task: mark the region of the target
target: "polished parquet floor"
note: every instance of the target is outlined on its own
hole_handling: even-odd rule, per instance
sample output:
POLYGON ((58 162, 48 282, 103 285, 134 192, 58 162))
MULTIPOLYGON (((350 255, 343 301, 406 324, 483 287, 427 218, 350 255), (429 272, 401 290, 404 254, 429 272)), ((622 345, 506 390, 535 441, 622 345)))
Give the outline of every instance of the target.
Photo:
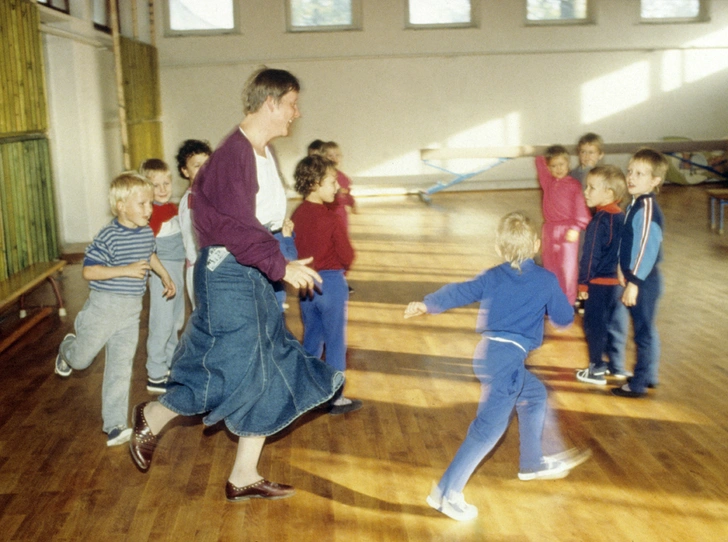
MULTIPOLYGON (((534 190, 438 194, 430 206, 411 196, 360 199, 360 212, 350 218, 357 259, 349 277, 354 290, 349 309, 348 395, 364 400, 363 410, 339 418, 312 412, 265 445, 259 472, 271 479, 296 485, 297 494, 287 501, 227 503, 223 487, 235 454, 235 439, 221 425, 205 428, 197 418, 175 423, 166 429, 148 474, 135 470, 126 447, 107 448, 101 428, 100 401, 103 355, 88 369, 63 380, 52 373, 58 345, 88 295, 79 264, 68 265, 60 282, 70 315, 49 318, 0 356, 0 540, 71 540, 418 541, 728 541, 728 347, 728 238, 708 231, 706 188, 670 186, 659 197, 667 221, 663 270, 666 288, 658 319, 662 340, 661 384, 645 400, 615 399, 606 388, 576 383, 573 372, 587 363, 580 320, 566 332, 548 328, 544 344, 527 362, 550 390, 550 401, 567 445, 591 447, 594 457, 561 481, 519 482, 517 421, 488 460, 477 470, 465 490, 466 499, 480 508, 480 517, 471 523, 457 523, 427 507, 424 499, 453 456, 474 415, 480 390, 469 365, 478 336, 474 333, 475 307, 404 321, 404 306, 448 282, 463 280, 498 262, 493 249, 495 227, 500 216, 518 208, 540 220, 540 193, 534 190)), ((150 398, 145 389, 145 310, 132 387, 132 404, 150 398)), ((300 337, 301 327, 294 298, 286 317, 291 330, 300 337)), ((558 442, 551 426, 545 438, 548 451, 556 451, 558 442)), ((38 302, 51 302, 44 287, 33 296, 38 302)), ((634 364, 634 348, 629 345, 628 366, 634 364)))

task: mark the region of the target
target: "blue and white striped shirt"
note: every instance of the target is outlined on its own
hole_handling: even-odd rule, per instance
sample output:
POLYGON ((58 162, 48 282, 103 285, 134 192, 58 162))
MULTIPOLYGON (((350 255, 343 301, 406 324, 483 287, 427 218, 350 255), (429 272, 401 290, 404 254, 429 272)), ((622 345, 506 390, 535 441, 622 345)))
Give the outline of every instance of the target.
MULTIPOLYGON (((155 239, 152 229, 147 226, 139 228, 129 228, 119 224, 118 219, 114 220, 102 228, 88 247, 85 252, 84 266, 99 265, 110 267, 124 266, 142 260, 148 261, 156 249, 155 239)), ((122 295, 141 296, 145 293, 149 271, 143 279, 127 277, 119 277, 106 280, 95 280, 89 281, 89 287, 94 290, 122 295)))

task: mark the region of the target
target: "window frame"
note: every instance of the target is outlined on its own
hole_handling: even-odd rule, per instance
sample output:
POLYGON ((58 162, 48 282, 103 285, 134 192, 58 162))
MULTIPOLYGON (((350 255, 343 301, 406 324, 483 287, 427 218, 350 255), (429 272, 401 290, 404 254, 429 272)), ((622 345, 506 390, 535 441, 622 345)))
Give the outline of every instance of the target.
POLYGON ((63 13, 70 15, 70 0, 60 0, 65 2, 65 9, 54 5, 55 0, 36 0, 38 5, 63 13))
POLYGON ((164 37, 174 37, 197 36, 201 37, 210 36, 216 36, 236 34, 241 34, 240 15, 239 0, 230 0, 233 10, 233 27, 228 29, 205 29, 177 30, 171 28, 171 15, 170 0, 162 0, 163 9, 164 37))
POLYGON ((709 0, 698 0, 699 4, 698 15, 694 17, 682 17, 646 18, 642 17, 642 0, 640 0, 638 6, 638 15, 639 23, 648 25, 657 24, 683 24, 708 22, 710 21, 709 8, 708 6, 709 0))
POLYGON ((321 32, 359 31, 363 29, 362 22, 362 0, 349 0, 351 5, 352 22, 348 25, 328 25, 306 26, 294 26, 292 20, 292 7, 291 3, 295 0, 285 0, 286 31, 290 33, 321 32))
POLYGON ((436 23, 418 24, 410 22, 410 0, 404 0, 405 4, 405 28, 417 30, 421 29, 425 30, 430 29, 447 29, 470 28, 477 28, 478 24, 476 18, 476 9, 475 0, 468 0, 470 5, 470 21, 466 23, 436 23))
POLYGON ((528 19, 528 0, 524 0, 523 6, 524 10, 524 16, 525 26, 533 27, 550 26, 592 25, 596 23, 596 10, 594 6, 595 0, 586 0, 586 13, 584 18, 572 19, 554 19, 532 20, 528 19))

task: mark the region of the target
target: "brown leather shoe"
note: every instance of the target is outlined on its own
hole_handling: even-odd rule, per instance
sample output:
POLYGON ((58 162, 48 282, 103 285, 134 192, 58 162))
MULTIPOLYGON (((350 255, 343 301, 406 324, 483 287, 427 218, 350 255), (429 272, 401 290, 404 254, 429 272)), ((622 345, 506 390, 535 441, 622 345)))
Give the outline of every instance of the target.
POLYGON ((263 479, 255 483, 244 487, 237 487, 228 481, 226 485, 226 498, 230 501, 240 501, 255 498, 259 498, 271 500, 282 499, 290 497, 295 493, 295 489, 291 485, 280 484, 263 479))
POLYGON ((151 431, 144 415, 144 408, 149 402, 144 402, 135 406, 132 413, 132 424, 133 430, 130 441, 130 450, 133 461, 141 471, 145 472, 149 469, 154 451, 157 445, 158 439, 151 431))

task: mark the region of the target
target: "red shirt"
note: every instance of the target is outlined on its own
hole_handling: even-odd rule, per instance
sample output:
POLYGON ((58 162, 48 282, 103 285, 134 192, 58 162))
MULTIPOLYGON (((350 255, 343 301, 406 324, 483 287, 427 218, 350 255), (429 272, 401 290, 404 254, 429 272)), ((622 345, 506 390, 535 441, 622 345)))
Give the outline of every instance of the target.
POLYGON ((323 204, 319 204, 303 201, 294 212, 291 219, 294 223, 295 243, 299 259, 303 259, 313 256, 312 266, 316 271, 329 270, 349 269, 354 259, 354 251, 348 236, 346 227, 340 216, 323 204))
POLYGON ((162 204, 157 204, 156 201, 153 205, 152 215, 149 221, 149 226, 153 230, 155 237, 158 235, 163 224, 171 219, 178 214, 178 207, 173 203, 169 202, 162 204))

